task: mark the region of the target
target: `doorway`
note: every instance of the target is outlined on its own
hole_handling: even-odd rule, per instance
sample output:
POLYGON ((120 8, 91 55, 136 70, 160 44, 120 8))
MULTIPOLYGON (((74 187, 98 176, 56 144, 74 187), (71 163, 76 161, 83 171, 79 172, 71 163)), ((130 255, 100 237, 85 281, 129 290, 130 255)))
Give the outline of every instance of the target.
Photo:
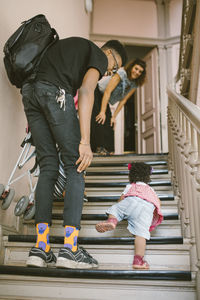
POLYGON ((128 60, 129 61, 139 58, 145 61, 147 65, 147 75, 145 84, 140 87, 138 87, 133 95, 127 102, 118 115, 115 133, 115 154, 122 154, 125 152, 142 154, 151 153, 160 153, 160 111, 159 94, 158 71, 158 55, 156 47, 148 47, 127 45, 125 47, 127 52, 128 60))
POLYGON ((127 102, 124 107, 124 152, 136 152, 137 147, 136 142, 137 141, 136 134, 136 110, 135 99, 135 95, 133 94, 127 102))
POLYGON ((125 45, 125 48, 127 55, 128 58, 127 61, 133 60, 137 58, 143 59, 154 47, 143 46, 129 45, 125 45))
MULTIPOLYGON (((138 152, 137 145, 137 99, 136 95, 137 93, 137 89, 136 91, 130 99, 129 99, 124 107, 124 152, 132 152, 136 153, 138 152)), ((126 45, 125 48, 127 54, 128 60, 127 59, 128 62, 137 58, 143 59, 153 48, 154 47, 149 47, 130 45, 126 45)))

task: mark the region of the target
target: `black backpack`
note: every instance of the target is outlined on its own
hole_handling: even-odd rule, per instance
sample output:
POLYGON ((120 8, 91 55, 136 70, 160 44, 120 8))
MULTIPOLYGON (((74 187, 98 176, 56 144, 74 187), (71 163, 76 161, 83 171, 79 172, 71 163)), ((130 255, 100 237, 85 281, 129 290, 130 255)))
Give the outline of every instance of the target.
POLYGON ((10 82, 18 88, 21 88, 24 82, 29 81, 33 81, 36 76, 38 67, 44 54, 49 47, 60 38, 54 28, 52 28, 44 15, 40 14, 26 21, 22 22, 22 24, 11 36, 6 42, 3 50, 4 52, 4 63, 8 78, 9 78, 10 82))

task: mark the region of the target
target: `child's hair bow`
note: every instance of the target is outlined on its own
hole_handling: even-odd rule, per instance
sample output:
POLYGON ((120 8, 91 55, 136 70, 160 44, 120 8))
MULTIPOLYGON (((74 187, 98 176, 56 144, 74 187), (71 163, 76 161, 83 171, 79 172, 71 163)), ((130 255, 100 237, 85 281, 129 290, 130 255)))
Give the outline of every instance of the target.
POLYGON ((131 170, 132 164, 130 162, 128 165, 128 170, 131 170))

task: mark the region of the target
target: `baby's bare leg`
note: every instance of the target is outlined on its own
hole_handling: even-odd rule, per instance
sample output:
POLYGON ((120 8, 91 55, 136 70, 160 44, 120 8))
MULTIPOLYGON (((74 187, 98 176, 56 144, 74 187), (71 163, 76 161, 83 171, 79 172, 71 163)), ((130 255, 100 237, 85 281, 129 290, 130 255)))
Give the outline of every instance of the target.
POLYGON ((149 269, 149 264, 144 260, 144 256, 146 247, 146 239, 142 237, 138 236, 135 236, 135 253, 133 263, 133 269, 149 269))
POLYGON ((145 255, 146 243, 146 239, 142 237, 138 236, 135 236, 135 255, 143 256, 145 255))
POLYGON ((108 216, 108 220, 110 218, 115 218, 116 220, 116 217, 111 214, 109 214, 108 216))

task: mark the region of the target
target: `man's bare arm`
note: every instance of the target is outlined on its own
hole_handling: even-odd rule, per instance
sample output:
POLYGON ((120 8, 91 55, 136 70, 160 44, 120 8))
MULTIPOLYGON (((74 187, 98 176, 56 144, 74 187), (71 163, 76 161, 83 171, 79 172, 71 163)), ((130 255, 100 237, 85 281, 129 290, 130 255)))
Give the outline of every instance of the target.
POLYGON ((85 75, 83 79, 82 85, 79 90, 78 99, 78 108, 80 125, 81 139, 79 147, 79 154, 80 154, 79 158, 76 162, 76 164, 80 164, 79 165, 76 171, 81 172, 87 168, 90 164, 92 160, 93 155, 90 146, 90 126, 91 116, 94 100, 94 91, 96 87, 97 83, 99 79, 99 73, 98 69, 90 68, 85 75))

